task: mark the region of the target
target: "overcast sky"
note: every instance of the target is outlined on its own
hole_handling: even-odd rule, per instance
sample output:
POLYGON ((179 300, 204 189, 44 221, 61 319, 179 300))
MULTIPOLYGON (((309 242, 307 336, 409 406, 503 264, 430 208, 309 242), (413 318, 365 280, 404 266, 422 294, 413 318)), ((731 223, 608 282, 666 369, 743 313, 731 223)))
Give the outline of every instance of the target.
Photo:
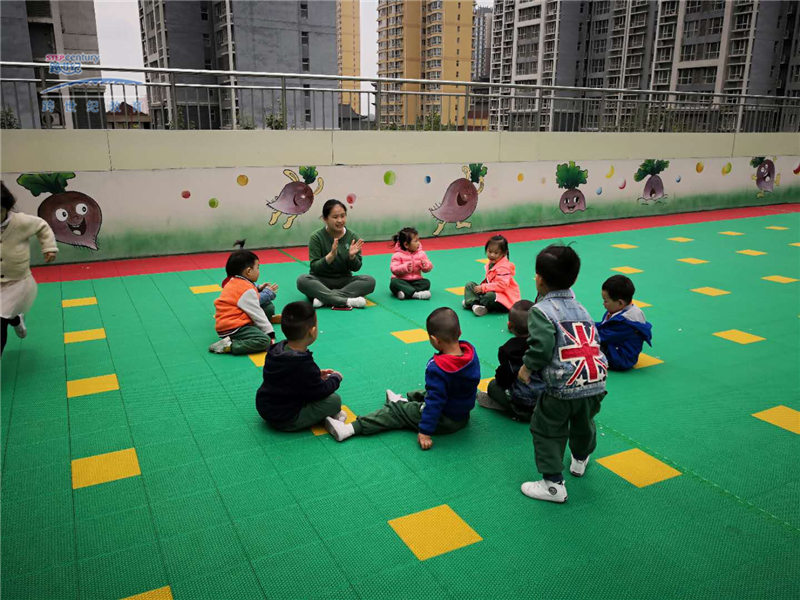
MULTIPOLYGON (((121 67, 143 67, 138 15, 138 4, 136 0, 94 0, 97 25, 99 46, 102 64, 121 67)), ((377 0, 360 0, 361 50, 361 74, 364 78, 377 76, 377 0)), ((125 78, 143 81, 143 75, 128 73, 125 78)), ((489 6, 493 4, 493 0, 478 0, 478 5, 489 6)), ((370 84, 363 83, 362 89, 371 89, 370 84)), ((109 76, 113 73, 104 70, 104 75, 109 76)), ((315 1, 336 1, 334 0, 311 0, 315 1)))

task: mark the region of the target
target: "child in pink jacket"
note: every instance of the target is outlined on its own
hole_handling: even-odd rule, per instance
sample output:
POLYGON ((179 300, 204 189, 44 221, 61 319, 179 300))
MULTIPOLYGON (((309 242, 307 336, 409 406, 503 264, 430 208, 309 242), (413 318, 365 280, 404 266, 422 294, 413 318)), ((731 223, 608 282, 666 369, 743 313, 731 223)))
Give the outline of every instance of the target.
POLYGON ((399 231, 392 239, 394 246, 394 253, 391 260, 390 269, 393 276, 390 283, 390 292, 399 299, 414 299, 427 300, 431 298, 430 281, 422 276, 422 273, 429 273, 434 267, 422 249, 417 229, 406 227, 399 231))
POLYGON ((485 246, 486 255, 489 261, 486 267, 486 276, 481 284, 470 282, 465 284, 463 307, 471 310, 477 316, 483 316, 490 312, 508 312, 515 303, 521 299, 520 288, 514 279, 515 265, 509 261, 509 249, 507 239, 500 235, 495 235, 488 240, 485 246))

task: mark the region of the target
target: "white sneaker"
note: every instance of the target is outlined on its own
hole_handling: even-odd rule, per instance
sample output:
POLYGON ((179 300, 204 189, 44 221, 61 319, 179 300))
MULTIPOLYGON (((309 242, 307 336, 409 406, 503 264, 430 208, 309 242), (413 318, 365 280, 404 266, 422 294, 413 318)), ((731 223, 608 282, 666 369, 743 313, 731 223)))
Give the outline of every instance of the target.
POLYGON ((23 339, 27 336, 27 329, 25 324, 23 315, 21 313, 19 316, 20 323, 18 325, 12 326, 18 338, 23 339))
POLYGON ((345 411, 341 410, 338 414, 333 417, 335 419, 341 422, 345 422, 347 418, 347 414, 345 411))
POLYGON ((431 292, 426 290, 427 291, 418 291, 414 293, 412 297, 416 299, 423 300, 427 300, 431 298, 431 292))
POLYGON ((467 308, 466 304, 466 300, 462 300, 462 308, 467 308))
POLYGON ((558 483, 543 479, 543 480, 532 482, 526 482, 522 484, 521 489, 522 493, 530 498, 557 503, 563 503, 567 501, 568 496, 563 482, 558 483))
POLYGON ((582 477, 584 474, 589 461, 589 457, 582 461, 577 460, 573 455, 571 458, 570 473, 574 476, 578 477, 582 477))
POLYGON ((387 389, 386 392, 386 401, 391 402, 408 402, 407 398, 406 398, 401 395, 396 393, 391 390, 387 389))
POLYGON ((228 349, 232 346, 232 342, 230 337, 225 337, 214 343, 209 346, 209 352, 222 354, 231 351, 228 349))
POLYGON ((366 305, 366 299, 362 297, 358 297, 354 298, 348 298, 347 305, 353 308, 364 308, 366 305))
POLYGON ((341 442, 355 434, 354 429, 352 424, 347 424, 327 416, 324 424, 326 429, 334 438, 337 442, 341 442))
POLYGON ((472 311, 475 315, 480 317, 486 315, 488 312, 488 308, 484 306, 477 304, 472 306, 472 311))
POLYGON ((318 309, 323 307, 325 305, 318 299, 314 298, 312 304, 315 309, 318 309))
POLYGON ((396 293, 396 297, 401 300, 404 300, 405 298, 405 294, 403 293, 405 292, 399 291, 396 293))

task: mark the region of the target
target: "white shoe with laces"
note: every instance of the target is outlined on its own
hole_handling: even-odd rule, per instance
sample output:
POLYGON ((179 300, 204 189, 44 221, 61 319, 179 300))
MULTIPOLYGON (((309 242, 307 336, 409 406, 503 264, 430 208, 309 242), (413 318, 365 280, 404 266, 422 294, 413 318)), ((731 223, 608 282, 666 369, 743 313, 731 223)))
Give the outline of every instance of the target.
POLYGON ((526 482, 522 484, 521 489, 522 493, 530 498, 557 503, 562 503, 566 502, 568 497, 565 486, 563 482, 553 482, 545 479, 533 482, 526 482))
POLYGON ((341 442, 355 434, 353 424, 346 424, 336 419, 327 416, 324 423, 326 429, 334 438, 337 442, 341 442))
POLYGON ((27 336, 27 329, 25 324, 23 314, 18 315, 20 321, 18 325, 12 326, 18 338, 23 339, 27 336))
POLYGON ((401 395, 396 393, 391 390, 387 389, 386 392, 386 400, 389 402, 408 402, 407 398, 406 398, 401 395))
POLYGON ((488 313, 488 308, 484 306, 476 304, 472 306, 472 311, 475 315, 479 317, 484 316, 488 313))
POLYGON ((431 297, 431 292, 426 290, 427 291, 418 291, 414 293, 412 297, 416 299, 423 300, 429 300, 431 297))
POLYGON ((589 457, 582 461, 577 460, 574 456, 571 456, 570 472, 573 476, 580 477, 584 475, 589 461, 589 457))

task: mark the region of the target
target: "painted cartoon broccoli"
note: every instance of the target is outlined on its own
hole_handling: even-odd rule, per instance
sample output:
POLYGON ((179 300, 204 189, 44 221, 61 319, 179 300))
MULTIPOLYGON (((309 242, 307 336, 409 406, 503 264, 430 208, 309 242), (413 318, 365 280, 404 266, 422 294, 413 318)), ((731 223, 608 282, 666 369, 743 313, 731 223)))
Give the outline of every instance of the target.
POLYGON ((276 224, 281 214, 290 215, 282 228, 289 230, 297 216, 304 214, 310 209, 316 195, 322 191, 324 184, 323 178, 319 177, 315 166, 301 166, 299 172, 304 181, 301 181, 296 173, 288 168, 282 172, 292 181, 285 185, 278 196, 265 204, 274 210, 268 225, 272 226, 276 224), (317 189, 312 191, 310 185, 316 181, 318 184, 317 189))
POLYGON ((471 227, 471 223, 467 221, 477 208, 478 196, 484 189, 484 178, 489 170, 481 163, 474 163, 461 167, 465 177, 457 179, 450 184, 445 193, 442 202, 430 209, 431 215, 440 222, 432 235, 438 236, 447 223, 456 223, 456 229, 471 227), (479 183, 477 190, 473 184, 479 183))
POLYGON ((774 193, 774 186, 780 185, 780 174, 776 174, 776 167, 774 161, 776 157, 771 160, 764 157, 753 157, 750 163, 752 167, 757 169, 755 174, 751 176, 752 180, 756 181, 756 185, 760 191, 756 198, 765 198, 765 192, 774 193))
POLYGON ((587 183, 588 174, 588 170, 583 170, 572 161, 568 163, 558 164, 556 171, 556 180, 558 187, 566 190, 562 195, 559 201, 559 207, 562 212, 566 214, 571 214, 577 211, 586 211, 586 200, 584 195, 581 191, 577 189, 579 185, 587 183))
POLYGON ((651 159, 647 159, 640 165, 639 169, 634 175, 634 180, 638 182, 642 181, 645 177, 650 176, 645 184, 642 196, 638 199, 644 204, 663 201, 668 196, 664 192, 664 187, 663 182, 659 175, 663 171, 669 167, 669 161, 651 159))
POLYGON ((57 241, 74 246, 98 250, 97 238, 102 224, 102 212, 97 202, 86 194, 76 191, 66 192, 67 180, 75 178, 75 172, 25 173, 18 177, 17 183, 29 190, 34 197, 47 193, 52 194, 41 202, 38 209, 38 216, 46 221, 53 230, 57 241))

